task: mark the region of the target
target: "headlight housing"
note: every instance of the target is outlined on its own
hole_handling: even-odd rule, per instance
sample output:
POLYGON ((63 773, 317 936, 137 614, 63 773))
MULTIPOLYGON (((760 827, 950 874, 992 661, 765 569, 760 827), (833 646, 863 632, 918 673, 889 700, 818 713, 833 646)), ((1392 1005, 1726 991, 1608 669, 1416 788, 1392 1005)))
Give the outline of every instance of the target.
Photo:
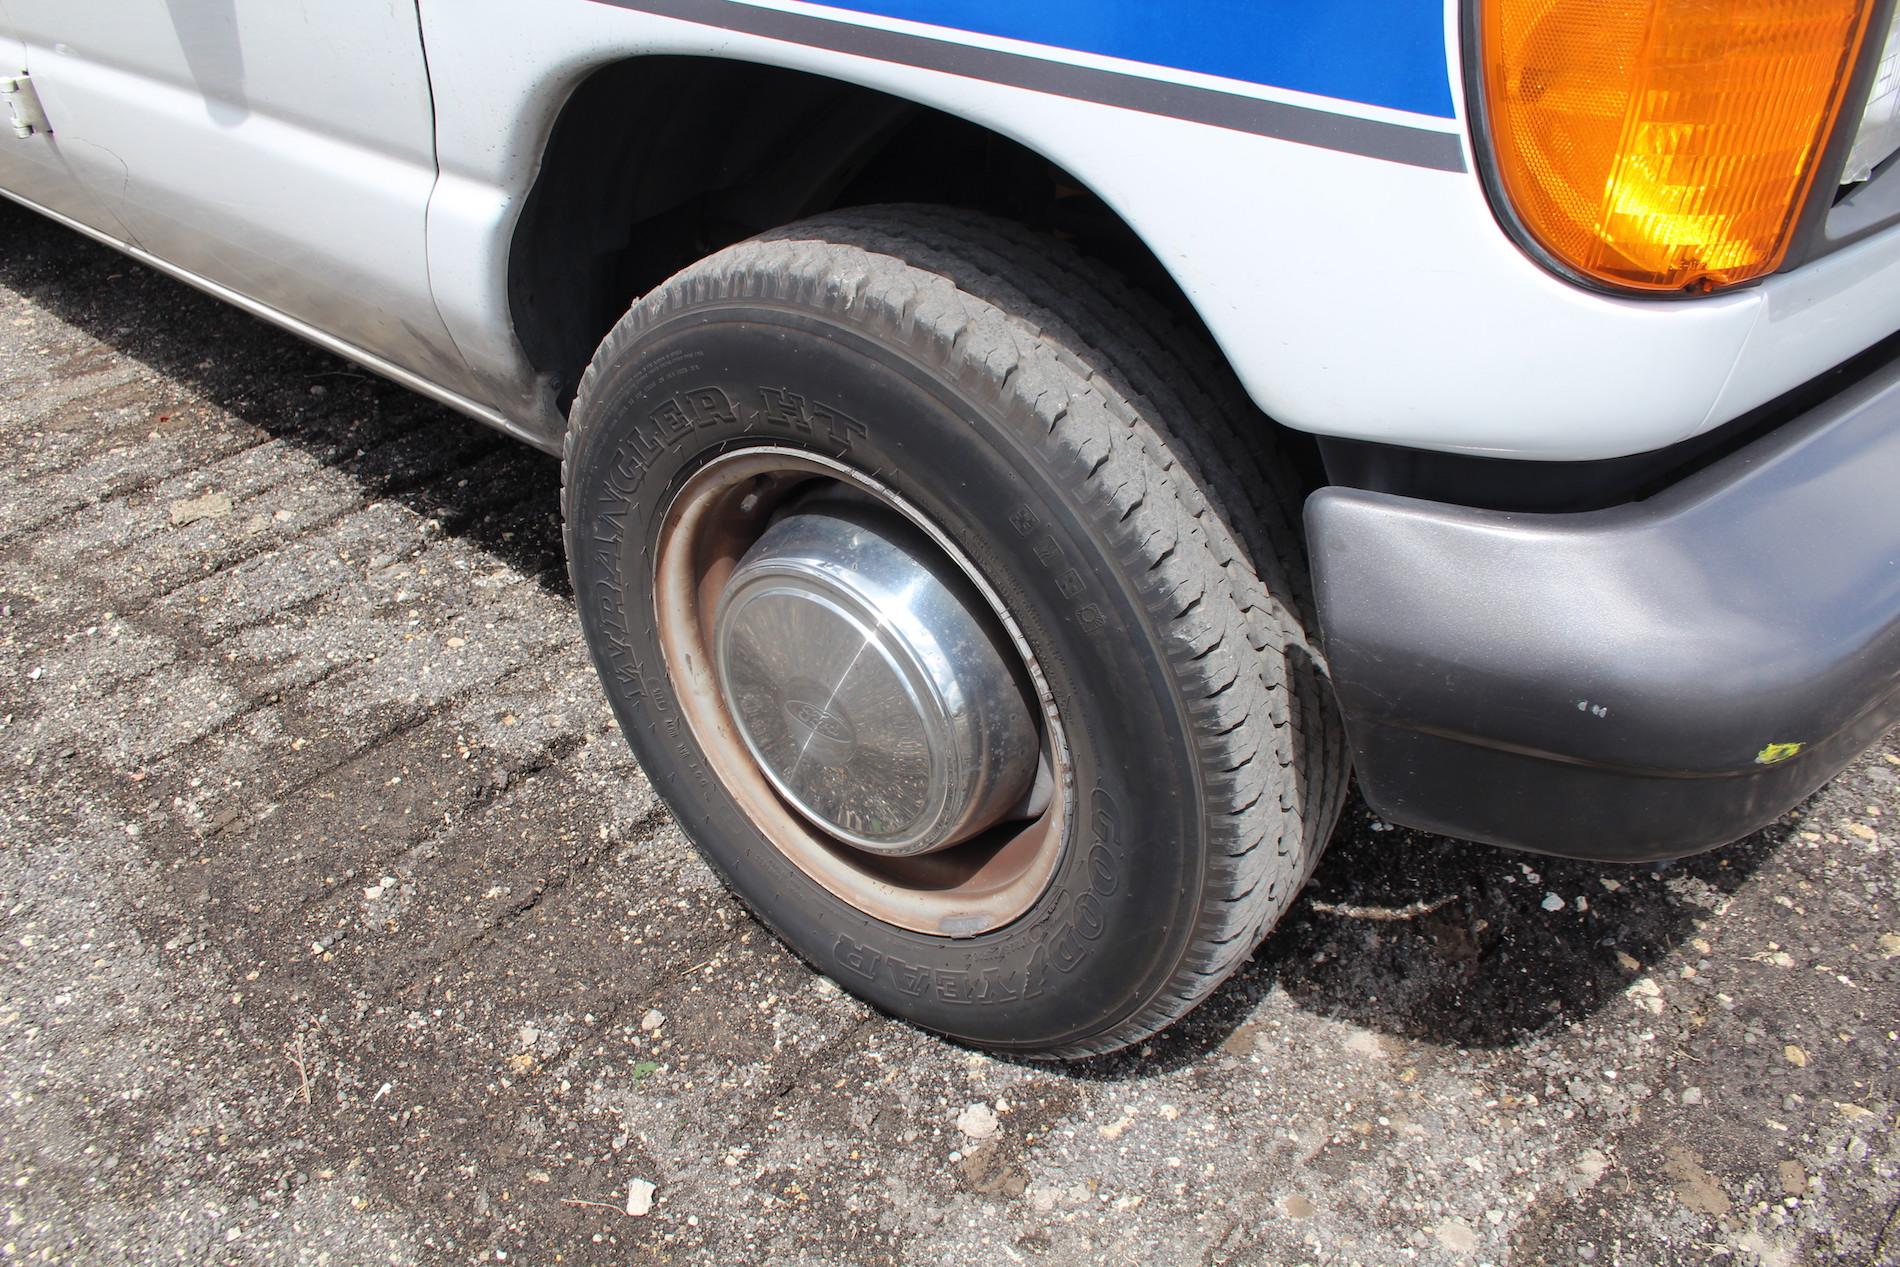
POLYGON ((1517 225, 1560 266, 1600 285, 1639 291, 1711 290, 1759 277, 1781 265, 1840 111, 1873 4, 1867 0, 1477 0, 1481 105, 1496 185, 1517 225))
POLYGON ((1852 184, 1868 179, 1875 167, 1900 150, 1900 5, 1896 5, 1889 22, 1874 81, 1862 119, 1841 177, 1841 184, 1852 184))

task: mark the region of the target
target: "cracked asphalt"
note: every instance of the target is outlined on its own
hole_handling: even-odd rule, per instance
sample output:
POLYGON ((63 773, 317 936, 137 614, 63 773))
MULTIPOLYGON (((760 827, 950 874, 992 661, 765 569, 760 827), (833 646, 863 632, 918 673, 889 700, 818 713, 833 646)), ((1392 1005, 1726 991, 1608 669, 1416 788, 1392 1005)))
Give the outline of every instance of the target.
POLYGON ((1069 1067, 989 1060, 880 1017, 804 967, 753 924, 699 861, 627 753, 591 677, 563 576, 555 463, 17 208, 0 208, 0 1020, 0 1261, 98 1263, 1104 1263, 1883 1264, 1900 1262, 1900 855, 1900 740, 1889 738, 1783 823, 1737 846, 1660 869, 1609 869, 1490 850, 1393 829, 1353 804, 1310 891, 1246 969, 1183 1026, 1125 1056, 1069 1067))

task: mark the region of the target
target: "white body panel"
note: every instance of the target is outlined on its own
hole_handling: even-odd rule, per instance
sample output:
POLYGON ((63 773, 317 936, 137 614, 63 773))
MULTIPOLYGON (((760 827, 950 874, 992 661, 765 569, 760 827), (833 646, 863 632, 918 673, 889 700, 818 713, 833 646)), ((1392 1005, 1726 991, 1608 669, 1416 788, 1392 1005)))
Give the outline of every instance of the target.
MULTIPOLYGON (((1789 275, 1731 295, 1681 302, 1609 299, 1561 281, 1523 254, 1496 224, 1477 176, 1392 163, 574 0, 550 0, 526 11, 509 0, 423 0, 444 177, 431 211, 431 269, 442 314, 473 367, 517 409, 530 400, 524 366, 503 319, 507 238, 555 110, 585 73, 612 60, 654 54, 705 54, 799 68, 884 90, 972 120, 1024 143, 1082 179, 1140 233, 1192 300, 1261 408, 1283 422, 1313 432, 1427 448, 1542 459, 1604 458, 1661 447, 1728 420, 1900 328, 1900 238, 1889 233, 1806 275, 1789 275)), ((903 23, 852 16, 852 21, 926 32, 903 23)))
POLYGON ((426 270, 425 215, 435 176, 432 111, 416 13, 406 0, 9 0, 5 12, 20 38, 60 146, 105 215, 51 203, 54 208, 172 265, 450 387, 467 375, 434 309, 426 270))
MULTIPOLYGON (((109 219, 101 203, 93 197, 68 160, 67 153, 85 148, 77 142, 69 143, 63 131, 59 135, 41 134, 20 140, 0 131, 0 189, 13 191, 15 195, 58 214, 90 224, 102 224, 109 219)), ((8 9, 0 2, 0 76, 30 71, 24 45, 7 25, 8 9)), ((4 110, 0 110, 0 120, 9 117, 4 110)))
MULTIPOLYGON (((0 184, 339 342, 364 350, 552 444, 561 427, 516 338, 507 293, 510 240, 558 110, 588 73, 613 62, 665 53, 725 57, 809 71, 887 92, 985 125, 1040 153, 1086 183, 1140 234, 1196 307, 1260 407, 1284 423, 1316 433, 1450 451, 1539 459, 1600 459, 1662 447, 1732 419, 1900 328, 1900 233, 1885 233, 1806 268, 1733 293, 1695 301, 1615 300, 1565 283, 1525 256, 1494 221, 1466 142, 1465 171, 1415 166, 587 0, 420 0, 421 38, 408 0, 3 0, 35 70, 69 168, 91 187, 93 202, 58 181, 59 163, 28 164, 0 149, 0 184)), ((876 28, 1075 66, 1106 69, 1462 137, 1464 124, 781 0, 757 0, 750 10, 823 17, 844 31, 876 28)), ((1455 60, 1455 0, 1444 17, 1455 60)))
POLYGON ((218 283, 152 255, 127 242, 1 187, 0 194, 124 252, 128 256, 295 334, 425 396, 531 444, 549 448, 545 436, 525 430, 512 419, 479 402, 459 394, 359 346, 348 343, 329 332, 300 321, 218 283))

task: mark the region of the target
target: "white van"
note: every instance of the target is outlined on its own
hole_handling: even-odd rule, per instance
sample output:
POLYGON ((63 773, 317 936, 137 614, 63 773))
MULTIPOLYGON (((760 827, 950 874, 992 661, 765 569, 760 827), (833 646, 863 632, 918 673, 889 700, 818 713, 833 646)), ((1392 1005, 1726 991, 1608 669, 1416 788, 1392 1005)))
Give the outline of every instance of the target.
POLYGON ((1609 860, 1653 859, 1722 844, 1777 818, 1900 719, 1900 44, 1894 0, 1689 4, 1671 0, 1309 0, 1305 3, 947 0, 0 0, 0 192, 565 459, 566 545, 586 637, 624 731, 679 820, 743 900, 795 950, 876 1005, 974 1045, 1063 1058, 1117 1049, 1177 1019, 1247 958, 1311 874, 1355 769, 1364 798, 1388 820, 1520 848, 1609 860))

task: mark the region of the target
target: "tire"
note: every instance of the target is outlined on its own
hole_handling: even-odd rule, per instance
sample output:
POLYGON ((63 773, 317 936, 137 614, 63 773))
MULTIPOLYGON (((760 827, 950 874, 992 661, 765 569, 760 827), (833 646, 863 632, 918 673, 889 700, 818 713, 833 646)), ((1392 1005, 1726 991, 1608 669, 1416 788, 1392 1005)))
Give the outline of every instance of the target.
POLYGON ((1211 350, 1109 274, 1060 244, 1010 224, 942 209, 886 206, 825 215, 739 244, 693 265, 638 302, 603 341, 578 390, 563 465, 567 548, 586 641, 631 747, 686 831, 724 880, 791 949, 876 1007, 965 1043, 1038 1057, 1085 1058, 1139 1041, 1180 1018, 1245 961, 1310 875, 1338 816, 1348 773, 1343 740, 1309 622, 1297 483, 1272 448, 1272 432, 1211 350), (855 896, 903 889, 912 874, 843 850, 841 867, 867 866, 865 888, 824 878, 736 770, 716 712, 672 630, 711 627, 676 612, 670 557, 701 558, 711 546, 678 544, 685 500, 722 464, 770 452, 844 472, 924 524, 990 599, 1034 680, 1054 789, 1020 907, 986 925, 931 924, 855 896))

